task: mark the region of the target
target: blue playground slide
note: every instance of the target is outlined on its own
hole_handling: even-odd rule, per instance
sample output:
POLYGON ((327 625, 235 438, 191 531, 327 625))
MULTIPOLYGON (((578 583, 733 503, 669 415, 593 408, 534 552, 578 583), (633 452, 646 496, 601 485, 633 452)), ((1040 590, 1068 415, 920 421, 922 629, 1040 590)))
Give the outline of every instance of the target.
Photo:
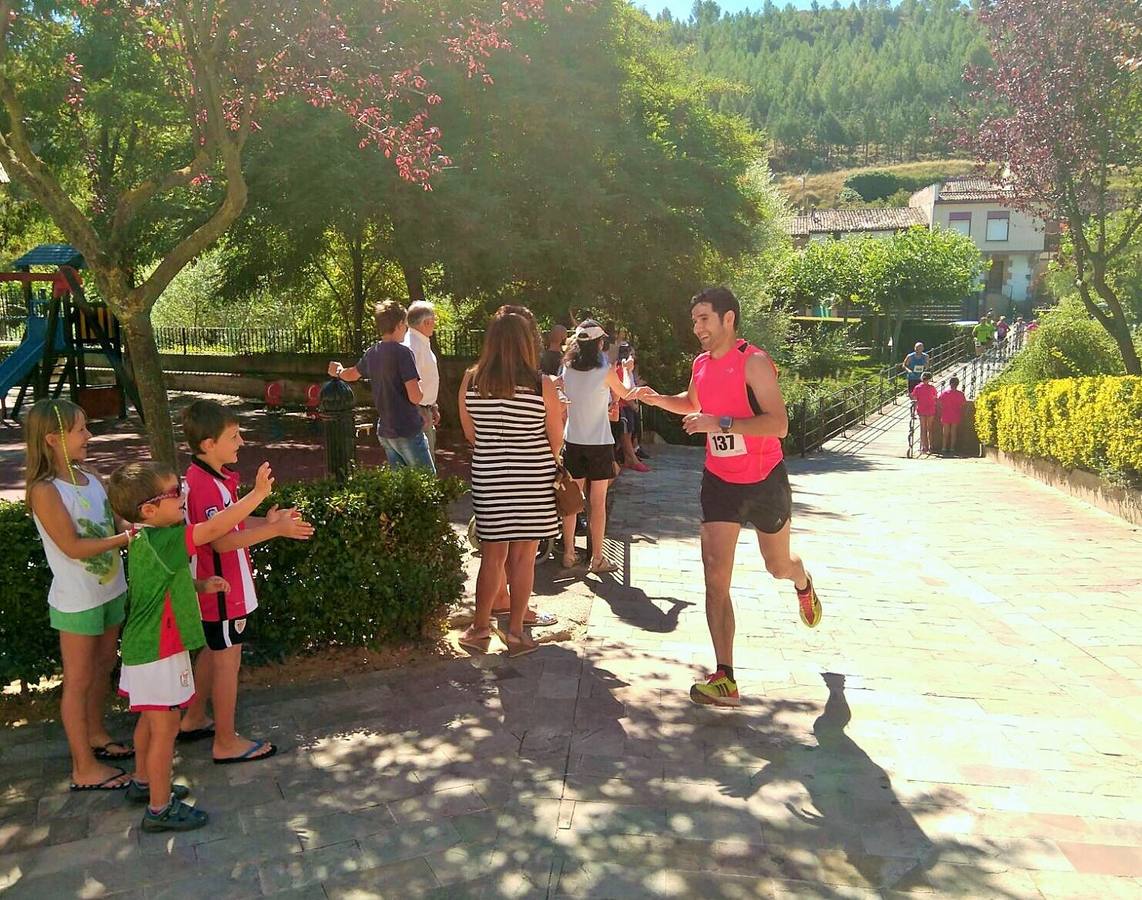
MULTIPOLYGON (((12 388, 22 382, 34 366, 42 359, 45 347, 47 332, 47 318, 32 316, 27 319, 27 329, 24 339, 14 352, 0 363, 0 396, 5 395, 12 388)), ((59 327, 56 338, 57 349, 63 345, 62 327, 59 327)))

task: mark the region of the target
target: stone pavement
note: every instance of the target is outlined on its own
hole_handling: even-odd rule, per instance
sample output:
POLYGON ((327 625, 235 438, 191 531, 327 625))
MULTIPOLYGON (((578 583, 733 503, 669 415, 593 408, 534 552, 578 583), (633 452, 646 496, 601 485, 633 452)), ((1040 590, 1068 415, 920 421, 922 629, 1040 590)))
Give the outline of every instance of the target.
POLYGON ((1142 628, 1133 614, 1142 591, 1142 534, 1127 524, 984 460, 904 460, 900 433, 853 453, 834 452, 791 463, 796 501, 795 542, 817 577, 826 615, 816 631, 799 624, 791 590, 769 579, 750 538, 742 538, 736 577, 738 675, 745 703, 737 712, 692 706, 686 689, 712 662, 704 616, 696 522, 700 454, 656 447, 652 474, 622 477, 607 550, 624 567, 620 577, 559 582, 548 564, 540 568, 539 603, 548 610, 590 609, 586 636, 511 662, 499 655, 246 694, 241 710, 245 731, 272 736, 284 750, 270 762, 217 769, 202 746, 182 749, 176 769, 214 819, 204 830, 174 837, 138 833, 138 811, 116 796, 66 794, 66 747, 55 725, 12 729, 0 736, 0 885, 10 897, 647 897, 849 897, 923 895, 1001 898, 1133 898, 1142 895, 1142 704, 1142 628))

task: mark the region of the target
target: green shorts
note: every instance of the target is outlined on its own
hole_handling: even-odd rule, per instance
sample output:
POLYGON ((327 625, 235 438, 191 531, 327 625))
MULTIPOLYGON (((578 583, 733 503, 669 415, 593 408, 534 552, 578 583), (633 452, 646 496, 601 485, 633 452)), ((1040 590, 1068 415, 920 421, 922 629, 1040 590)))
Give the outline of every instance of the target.
POLYGON ((108 629, 121 625, 125 618, 126 592, 119 596, 99 606, 79 612, 64 612, 50 607, 50 625, 57 630, 75 634, 95 636, 104 634, 108 629))

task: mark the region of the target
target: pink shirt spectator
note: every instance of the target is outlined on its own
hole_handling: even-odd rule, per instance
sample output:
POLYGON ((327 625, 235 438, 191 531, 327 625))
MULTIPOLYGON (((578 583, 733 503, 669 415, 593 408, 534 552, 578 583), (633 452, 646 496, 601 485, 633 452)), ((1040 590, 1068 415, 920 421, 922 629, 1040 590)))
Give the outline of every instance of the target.
POLYGON ((922 382, 912 390, 911 396, 916 403, 916 411, 918 416, 935 416, 937 409, 937 388, 930 383, 922 382))
POLYGON ((939 394, 940 416, 942 424, 955 425, 960 424, 966 399, 965 395, 958 389, 948 389, 939 394))

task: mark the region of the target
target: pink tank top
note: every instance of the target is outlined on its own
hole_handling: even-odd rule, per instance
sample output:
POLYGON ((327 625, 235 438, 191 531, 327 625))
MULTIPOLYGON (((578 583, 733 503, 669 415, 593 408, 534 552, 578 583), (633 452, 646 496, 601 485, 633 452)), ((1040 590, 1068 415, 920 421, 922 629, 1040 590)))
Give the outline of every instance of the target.
MULTIPOLYGON (((766 353, 740 338, 736 346, 719 359, 715 359, 707 352, 698 356, 693 363, 692 377, 701 411, 714 417, 731 416, 737 419, 753 417, 761 412, 746 384, 745 369, 747 357, 761 353, 777 373, 776 367, 766 353)), ((757 483, 765 479, 782 460, 783 455, 780 438, 714 433, 708 435, 705 467, 709 472, 727 482, 739 484, 757 483)))

